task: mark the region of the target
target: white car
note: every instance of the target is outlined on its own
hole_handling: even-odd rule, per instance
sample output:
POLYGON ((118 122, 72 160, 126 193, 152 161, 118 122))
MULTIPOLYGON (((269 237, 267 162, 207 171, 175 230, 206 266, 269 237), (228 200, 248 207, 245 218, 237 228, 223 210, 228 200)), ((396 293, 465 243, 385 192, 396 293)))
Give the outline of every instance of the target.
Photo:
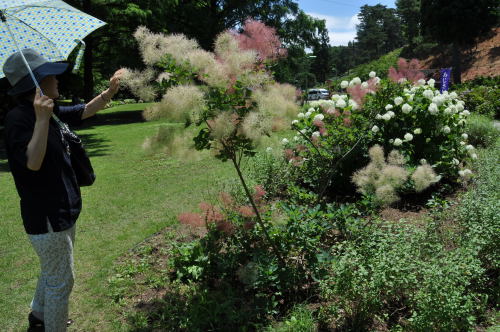
POLYGON ((329 98, 329 94, 328 90, 320 88, 321 89, 309 89, 308 92, 307 96, 307 100, 314 100, 327 99, 329 98))

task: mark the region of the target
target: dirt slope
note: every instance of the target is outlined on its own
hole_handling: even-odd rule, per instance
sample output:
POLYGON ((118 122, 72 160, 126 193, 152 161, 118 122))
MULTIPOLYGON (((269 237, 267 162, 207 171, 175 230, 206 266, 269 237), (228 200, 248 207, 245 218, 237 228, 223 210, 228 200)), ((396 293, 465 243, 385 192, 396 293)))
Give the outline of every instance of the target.
MULTIPOLYGON (((498 27, 489 34, 478 39, 476 46, 462 50, 462 81, 467 81, 479 76, 496 76, 500 75, 500 27, 498 27)), ((447 52, 439 55, 434 55, 424 59, 420 59, 421 68, 430 69, 452 67, 452 60, 451 53, 447 52)))

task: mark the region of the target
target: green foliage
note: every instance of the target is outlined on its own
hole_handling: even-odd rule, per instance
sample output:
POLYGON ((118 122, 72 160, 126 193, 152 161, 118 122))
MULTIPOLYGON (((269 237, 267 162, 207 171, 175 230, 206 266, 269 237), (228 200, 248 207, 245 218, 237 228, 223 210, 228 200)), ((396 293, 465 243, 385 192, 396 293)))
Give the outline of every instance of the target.
POLYGON ((333 257, 328 277, 321 281, 322 297, 329 303, 320 316, 330 324, 349 330, 364 330, 381 320, 387 323, 389 329, 404 329, 420 331, 437 330, 468 330, 474 326, 476 312, 483 309, 485 297, 470 289, 470 284, 483 273, 479 260, 464 249, 446 251, 433 234, 410 225, 399 223, 376 222, 357 233, 354 241, 343 242, 333 247, 331 253, 333 257))
POLYGON ((477 114, 481 114, 487 116, 491 118, 500 118, 500 88, 498 84, 492 86, 482 85, 477 86, 469 87, 469 89, 461 92, 461 97, 465 102, 470 111, 477 114))
POLYGON ((500 234, 498 230, 500 229, 500 190, 498 184, 500 180, 500 141, 497 139, 496 143, 488 149, 480 152, 479 157, 474 164, 474 169, 478 175, 474 178, 472 189, 465 194, 456 210, 456 216, 464 229, 461 241, 461 245, 468 248, 482 261, 483 267, 489 271, 488 275, 492 278, 490 288, 485 290, 492 293, 492 301, 498 300, 500 293, 500 289, 498 283, 493 279, 500 273, 500 249, 498 245, 500 242, 500 234))
POLYGON ((497 139, 500 135, 500 129, 494 126, 493 121, 489 118, 484 116, 478 115, 472 115, 469 119, 467 123, 466 131, 469 136, 469 142, 475 146, 488 147, 494 145, 497 139))
MULTIPOLYGON (((289 305, 314 294, 316 281, 326 274, 322 264, 330 259, 328 249, 339 237, 348 236, 350 228, 359 222, 355 216, 356 208, 352 206, 328 206, 324 208, 318 206, 311 208, 292 205, 283 205, 282 209, 270 211, 264 216, 271 226, 268 231, 274 243, 278 245, 286 264, 282 266, 272 252, 262 233, 262 229, 258 224, 249 228, 237 216, 233 216, 234 231, 227 233, 219 231, 214 227, 210 227, 207 235, 196 243, 182 245, 175 252, 173 266, 178 278, 185 281, 197 281, 210 286, 215 280, 235 289, 243 289, 246 301, 258 304, 257 309, 264 315, 275 315, 289 307, 289 305), (275 214, 284 214, 281 218, 275 214)), ((224 322, 210 322, 214 324, 221 324, 224 322)))
POLYGON ((403 44, 403 39, 401 31, 401 21, 396 15, 396 10, 392 8, 388 8, 380 4, 373 6, 365 5, 361 7, 360 13, 358 15, 360 22, 356 27, 357 31, 357 46, 360 62, 364 62, 369 61, 402 46, 403 44))
POLYGON ((420 34, 419 28, 420 22, 419 23, 420 5, 420 0, 396 0, 397 15, 401 18, 404 34, 407 44, 414 46, 416 37, 420 34))
POLYGON ((299 305, 294 307, 288 315, 285 320, 271 327, 268 327, 262 331, 269 332, 315 332, 318 330, 316 322, 313 314, 310 309, 303 305, 299 305))
POLYGON ((462 0, 450 2, 446 0, 421 0, 421 22, 423 31, 431 36, 437 41, 446 44, 456 43, 461 44, 473 42, 476 37, 483 35, 488 32, 494 25, 498 23, 498 2, 495 0, 462 0), (463 15, 467 16, 467 24, 464 24, 463 15))
POLYGON ((363 79, 368 79, 367 74, 371 71, 375 71, 380 78, 386 78, 390 67, 394 67, 396 66, 402 50, 403 49, 399 48, 384 55, 377 59, 357 66, 349 70, 350 74, 346 76, 341 77, 333 81, 333 87, 332 87, 334 91, 339 91, 340 82, 344 80, 350 81, 355 77, 359 77, 363 79))

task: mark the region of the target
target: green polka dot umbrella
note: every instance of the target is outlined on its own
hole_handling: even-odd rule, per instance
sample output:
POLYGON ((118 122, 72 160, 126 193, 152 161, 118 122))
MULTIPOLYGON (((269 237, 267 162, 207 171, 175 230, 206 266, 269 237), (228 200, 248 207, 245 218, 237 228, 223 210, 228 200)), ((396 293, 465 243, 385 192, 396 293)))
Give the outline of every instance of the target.
POLYGON ((75 66, 77 68, 81 60, 84 47, 83 38, 106 23, 85 13, 59 0, 0 0, 0 79, 5 76, 2 69, 5 61, 12 54, 23 49, 30 48, 35 50, 51 62, 65 61, 77 46, 81 45, 75 66))

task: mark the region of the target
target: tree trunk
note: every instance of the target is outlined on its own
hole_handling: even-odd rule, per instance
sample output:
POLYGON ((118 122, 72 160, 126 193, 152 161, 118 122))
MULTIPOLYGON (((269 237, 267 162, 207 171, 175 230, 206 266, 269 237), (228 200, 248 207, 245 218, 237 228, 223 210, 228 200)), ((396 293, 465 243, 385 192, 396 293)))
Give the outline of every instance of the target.
POLYGON ((453 46, 453 80, 454 84, 461 84, 461 56, 460 49, 458 43, 454 43, 453 46))
MULTIPOLYGON (((84 98, 85 102, 89 102, 93 97, 94 91, 93 66, 93 39, 90 35, 89 37, 85 38, 86 46, 84 57, 84 86, 83 90, 84 98)), ((83 0, 83 9, 87 14, 92 12, 91 4, 91 0, 83 0)))

